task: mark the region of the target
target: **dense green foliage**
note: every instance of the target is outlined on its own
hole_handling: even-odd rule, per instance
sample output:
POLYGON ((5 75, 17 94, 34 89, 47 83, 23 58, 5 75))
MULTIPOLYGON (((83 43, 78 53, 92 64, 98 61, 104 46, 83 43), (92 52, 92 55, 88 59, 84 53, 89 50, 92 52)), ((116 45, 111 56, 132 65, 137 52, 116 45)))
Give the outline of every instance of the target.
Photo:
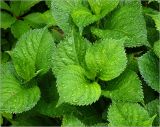
POLYGON ((159 110, 160 110, 159 98, 160 86, 159 64, 160 52, 160 42, 159 38, 160 24, 159 0, 139 1, 141 0, 55 0, 49 1, 31 0, 1 1, 0 0, 1 32, 1 46, 0 87, 0 124, 6 126, 10 125, 15 126, 110 126, 160 126, 159 110))

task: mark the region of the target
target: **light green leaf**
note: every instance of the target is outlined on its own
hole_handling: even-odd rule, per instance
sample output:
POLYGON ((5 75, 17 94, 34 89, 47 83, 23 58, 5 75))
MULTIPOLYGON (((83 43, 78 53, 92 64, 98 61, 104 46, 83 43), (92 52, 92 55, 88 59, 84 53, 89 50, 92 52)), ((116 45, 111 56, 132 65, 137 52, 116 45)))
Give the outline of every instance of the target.
POLYGON ((20 0, 18 1, 11 1, 10 8, 11 6, 11 11, 15 16, 19 16, 24 14, 25 13, 32 7, 39 2, 40 2, 40 0, 36 0, 28 1, 20 0))
POLYGON ((77 34, 72 34, 72 35, 67 37, 57 45, 57 48, 53 51, 52 64, 52 69, 56 76, 58 72, 59 71, 65 67, 65 66, 70 65, 79 65, 84 66, 84 58, 87 48, 90 46, 88 41, 81 37, 77 34))
POLYGON ((71 12, 73 9, 75 7, 79 5, 80 5, 81 1, 82 0, 52 0, 51 6, 52 10, 53 17, 55 18, 56 22, 61 29, 66 33, 70 32, 72 27, 72 23, 70 13, 71 15, 71 12))
POLYGON ((103 17, 110 12, 118 5, 119 1, 120 0, 88 0, 89 3, 93 12, 97 15, 98 15, 102 18, 103 17))
POLYGON ((29 87, 22 86, 21 82, 19 81, 15 75, 15 72, 13 67, 12 64, 8 63, 7 64, 1 65, 1 75, 0 82, 1 80, 0 87, 1 100, 0 103, 0 112, 15 113, 20 113, 24 111, 28 111, 29 110, 35 106, 40 97, 40 91, 38 87, 36 86, 36 82, 32 82, 32 84, 28 84, 32 87, 27 88, 29 87))
POLYGON ((117 77, 118 76, 123 72, 126 66, 127 60, 123 44, 123 40, 105 39, 99 43, 97 42, 87 50, 85 58, 86 64, 89 70, 92 72, 97 74, 97 78, 98 77, 102 80, 103 80, 107 81, 117 77))
POLYGON ((14 24, 11 25, 11 31, 15 38, 19 38, 19 37, 30 29, 30 27, 27 22, 21 20, 17 20, 14 24))
POLYGON ((72 11, 71 15, 75 24, 79 27, 80 33, 82 33, 83 28, 88 25, 102 18, 111 11, 118 5, 119 1, 120 0, 95 0, 97 1, 93 0, 88 0, 89 3, 92 9, 92 10, 95 14, 93 15, 91 11, 86 7, 82 5, 75 7, 72 11))
POLYGON ((160 92, 160 90, 159 85, 160 87, 159 80, 159 64, 158 60, 159 61, 157 57, 153 54, 155 53, 149 52, 147 52, 147 53, 140 57, 138 60, 139 69, 142 76, 148 85, 153 89, 159 92, 160 92))
POLYGON ((83 6, 77 6, 79 7, 75 7, 72 12, 71 15, 75 24, 79 27, 80 33, 82 33, 83 28, 88 25, 98 20, 100 18, 98 16, 94 15, 92 15, 91 11, 87 8, 83 6))
POLYGON ((154 121, 153 125, 156 126, 160 126, 160 120, 159 116, 160 112, 160 104, 159 106, 160 101, 157 99, 156 99, 152 101, 147 104, 146 107, 151 117, 152 116, 156 114, 157 114, 157 115, 154 121))
POLYGON ((8 4, 4 1, 0 1, 0 9, 4 9, 10 11, 10 8, 8 4))
POLYGON ((0 24, 1 28, 2 28, 6 29, 10 27, 16 20, 16 19, 6 12, 2 11, 0 11, 1 19, 1 26, 0 24))
POLYGON ((39 73, 43 74, 47 72, 50 67, 51 59, 51 54, 54 48, 54 41, 51 34, 50 34, 46 28, 42 29, 37 29, 31 30, 26 33, 22 36, 21 36, 12 52, 11 51, 11 56, 16 70, 18 75, 20 76, 27 81, 28 81, 34 77, 39 73))
POLYGON ((138 104, 136 103, 117 103, 113 102, 113 103, 110 107, 108 113, 109 126, 149 126, 151 127, 152 125, 153 119, 154 121, 155 116, 154 116, 150 118, 148 112, 142 107, 138 104))
POLYGON ((149 44, 147 40, 147 33, 145 21, 142 12, 142 10, 140 1, 126 1, 125 4, 122 5, 113 12, 108 18, 106 24, 106 30, 92 30, 92 32, 96 35, 101 38, 108 38, 119 39, 125 37, 129 38, 125 41, 125 46, 128 47, 133 47, 140 46, 144 45, 149 46, 149 44))
POLYGON ((75 65, 71 65, 63 68, 63 70, 59 71, 57 78, 57 84, 58 92, 60 96, 60 101, 58 102, 62 103, 65 102, 69 103, 73 105, 88 105, 93 103, 98 100, 101 94, 101 90, 100 85, 95 82, 92 82, 88 80, 86 75, 87 75, 85 71, 82 67, 75 65))
POLYGON ((84 127, 85 126, 79 119, 72 115, 65 115, 63 118, 62 123, 62 127, 71 126, 77 126, 84 127))
POLYGON ((154 42, 154 44, 153 48, 154 52, 157 56, 158 57, 160 58, 160 40, 156 41, 158 42, 154 42))
POLYGON ((103 95, 112 99, 113 100, 117 101, 132 102, 142 102, 143 100, 143 92, 141 84, 141 82, 138 77, 138 76, 135 72, 130 70, 126 70, 125 72, 120 75, 120 76, 113 80, 106 83, 106 87, 105 90, 102 91, 102 95, 103 95))
POLYGON ((47 11, 43 13, 35 12, 36 13, 32 13, 24 17, 25 21, 27 21, 32 27, 36 27, 46 25, 50 25, 48 26, 55 25, 56 24, 54 19, 52 15, 51 16, 51 11, 47 11))

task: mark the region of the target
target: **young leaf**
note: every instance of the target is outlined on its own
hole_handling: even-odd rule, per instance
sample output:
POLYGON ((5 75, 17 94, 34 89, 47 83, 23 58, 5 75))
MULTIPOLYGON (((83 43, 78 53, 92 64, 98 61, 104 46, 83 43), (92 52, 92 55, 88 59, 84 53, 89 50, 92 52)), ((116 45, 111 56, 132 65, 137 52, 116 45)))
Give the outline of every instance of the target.
POLYGON ((157 56, 158 57, 160 58, 160 40, 159 40, 155 42, 154 41, 154 45, 153 48, 154 52, 157 56))
POLYGON ((129 38, 129 40, 126 40, 125 46, 130 47, 142 46, 143 45, 149 46, 149 44, 147 40, 147 35, 146 26, 144 18, 142 14, 142 10, 140 1, 126 1, 124 5, 122 5, 114 11, 108 19, 106 25, 106 27, 107 29, 103 31, 93 32, 95 34, 99 37, 102 38, 110 38, 119 39, 125 37, 125 36, 129 38))
POLYGON ((90 45, 89 44, 85 39, 81 37, 77 34, 72 34, 72 35, 67 37, 57 45, 57 47, 53 52, 52 62, 52 66, 53 72, 54 72, 56 76, 58 72, 59 71, 65 67, 65 66, 70 65, 79 65, 84 66, 84 57, 87 49, 90 45))
POLYGON ((125 71, 125 72, 120 75, 120 76, 113 80, 106 83, 106 89, 102 91, 102 95, 103 95, 112 99, 113 100, 117 101, 136 102, 142 102, 143 100, 143 91, 141 85, 141 83, 137 75, 134 71, 128 70, 125 71))
POLYGON ((52 0, 51 6, 52 10, 53 17, 55 18, 56 22, 61 29, 66 33, 70 32, 72 27, 72 23, 71 19, 70 14, 74 7, 78 6, 78 4, 79 6, 82 0, 52 0))
POLYGON ((85 126, 79 119, 72 115, 66 115, 63 117, 62 126, 62 127, 71 126, 77 126, 84 127, 85 126))
POLYGON ((35 106, 40 97, 40 91, 38 87, 36 86, 36 82, 32 82, 34 83, 29 85, 32 86, 28 88, 21 85, 21 83, 17 78, 15 75, 15 72, 13 67, 11 63, 1 64, 1 76, 0 81, 1 79, 0 88, 1 99, 0 104, 0 112, 15 113, 21 113, 21 112, 29 110, 35 106))
POLYGON ((51 54, 55 45, 51 34, 48 32, 46 28, 42 29, 37 29, 31 30, 26 33, 22 36, 21 36, 16 45, 16 46, 11 53, 11 55, 17 74, 27 81, 28 81, 38 74, 40 71, 42 75, 43 74, 48 71, 48 70, 50 67, 51 58, 51 54))
POLYGON ((120 0, 88 0, 89 3, 93 12, 97 15, 98 15, 102 18, 103 17, 110 12, 118 5, 119 1, 120 0))
POLYGON ((77 6, 79 7, 75 7, 72 11, 71 15, 75 24, 79 27, 80 32, 82 35, 82 31, 84 27, 98 20, 100 18, 98 16, 94 15, 93 16, 89 9, 83 6, 77 6))
POLYGON ((110 107, 108 113, 109 126, 149 126, 151 127, 152 125, 153 119, 154 121, 155 116, 151 117, 151 119, 147 111, 142 107, 139 104, 135 103, 117 103, 113 102, 113 103, 110 107))
POLYGON ((153 89, 159 92, 160 92, 159 83, 159 69, 158 71, 159 65, 158 58, 151 52, 147 52, 147 53, 140 57, 138 60, 139 69, 142 76, 148 85, 153 89))
POLYGON ((98 77, 103 80, 107 81, 117 77, 118 76, 123 72, 126 66, 127 60, 123 44, 123 40, 105 39, 98 43, 98 42, 96 43, 87 50, 85 57, 86 64, 90 71, 94 73, 96 72, 98 77))
POLYGON ((94 13, 95 11, 95 15, 93 15, 91 11, 86 7, 82 5, 80 6, 75 7, 72 11, 71 15, 75 24, 79 27, 80 33, 82 33, 83 28, 88 25, 102 18, 111 11, 118 5, 119 1, 120 0, 101 0, 97 1, 93 0, 88 0, 89 3, 93 11, 94 13))
POLYGON ((20 0, 18 1, 11 1, 10 8, 11 6, 11 11, 15 16, 19 16, 22 15, 27 11, 33 6, 39 2, 41 0, 27 1, 20 0))
POLYGON ((85 75, 87 75, 85 71, 82 67, 75 65, 69 65, 65 67, 64 66, 63 70, 59 71, 57 78, 57 84, 58 92, 60 96, 60 103, 66 102, 71 104, 74 105, 87 105, 91 104, 99 99, 99 98, 101 94, 101 90, 100 85, 95 82, 90 82, 89 79, 85 78, 88 77, 85 75))
POLYGON ((152 116, 156 114, 157 114, 157 115, 153 123, 154 126, 160 126, 159 116, 160 112, 160 104, 159 106, 160 101, 157 99, 156 99, 152 101, 147 104, 146 107, 151 117, 152 116))
POLYGON ((19 38, 19 37, 30 29, 30 27, 27 22, 19 20, 18 20, 13 24, 11 26, 11 31, 15 38, 19 38))
POLYGON ((2 28, 6 29, 10 27, 10 26, 17 20, 8 13, 3 11, 0 11, 1 19, 1 23, 0 28, 2 28))

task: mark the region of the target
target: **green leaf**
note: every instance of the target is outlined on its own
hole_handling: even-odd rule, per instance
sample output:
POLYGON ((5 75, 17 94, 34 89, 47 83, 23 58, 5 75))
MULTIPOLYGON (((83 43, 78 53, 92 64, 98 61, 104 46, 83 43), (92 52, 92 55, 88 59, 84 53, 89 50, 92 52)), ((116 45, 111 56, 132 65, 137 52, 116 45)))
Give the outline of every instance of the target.
POLYGON ((34 111, 46 116, 53 117, 53 118, 56 117, 62 117, 64 115, 68 115, 72 113, 76 114, 76 111, 77 113, 76 107, 73 106, 65 103, 60 105, 60 106, 57 107, 57 103, 59 98, 58 92, 56 86, 56 80, 52 74, 52 72, 48 73, 47 74, 42 76, 39 82, 39 84, 41 91, 42 95, 41 93, 41 98, 40 100, 34 108, 34 111))
POLYGON ((0 114, 0 125, 4 124, 3 123, 3 118, 1 112, 0 114))
POLYGON ((11 1, 10 8, 11 6, 11 12, 16 16, 20 16, 27 12, 28 10, 40 1, 41 0, 28 1, 21 0, 17 1, 11 1))
POLYGON ((72 26, 71 15, 70 17, 71 12, 73 9, 75 7, 79 5, 80 5, 81 1, 82 0, 52 0, 51 6, 52 10, 53 17, 55 18, 56 22, 61 29, 66 33, 69 33, 71 30, 72 26))
POLYGON ((94 15, 92 15, 91 11, 87 8, 83 6, 77 6, 79 7, 75 7, 72 11, 71 15, 75 24, 79 27, 80 33, 82 33, 83 28, 88 25, 98 20, 100 18, 98 16, 94 15))
POLYGON ((31 111, 20 113, 21 114, 16 114, 16 118, 15 116, 13 120, 11 120, 12 127, 13 126, 25 126, 23 125, 28 126, 49 126, 53 125, 53 119, 51 119, 45 116, 39 114, 35 112, 32 111, 34 110, 29 110, 31 111))
POLYGON ((156 43, 155 41, 153 48, 154 52, 157 56, 158 57, 160 58, 160 41, 159 39, 156 43))
POLYGON ((8 28, 16 21, 16 19, 6 12, 2 11, 0 11, 1 19, 1 28, 7 29, 8 28))
POLYGON ((119 1, 120 0, 108 0, 110 1, 106 0, 97 0, 99 1, 92 0, 88 0, 89 3, 92 9, 95 14, 94 16, 91 11, 86 7, 82 5, 80 5, 74 8, 72 11, 71 15, 75 24, 79 27, 80 33, 82 33, 83 28, 88 25, 102 18, 111 11, 118 5, 119 1))
POLYGON ((79 66, 75 65, 69 65, 65 67, 64 66, 63 70, 59 71, 57 78, 57 84, 58 92, 60 96, 60 101, 58 102, 62 103, 65 102, 69 103, 73 105, 87 105, 91 104, 99 99, 99 98, 101 94, 101 90, 100 85, 95 82, 92 82, 87 79, 87 74, 83 68, 79 66))
POLYGON ((127 60, 123 44, 123 40, 105 39, 99 43, 97 42, 93 45, 87 50, 85 58, 86 64, 90 71, 97 74, 97 78, 98 77, 102 80, 103 80, 107 81, 117 77, 118 76, 123 72, 126 66, 127 60))
POLYGON ((157 115, 153 123, 154 126, 160 126, 159 116, 160 112, 160 104, 159 106, 160 101, 157 99, 156 99, 152 101, 147 104, 146 107, 151 117, 152 116, 156 114, 157 114, 157 115))
POLYGON ((27 21, 32 27, 36 27, 46 25, 52 26, 50 25, 56 25, 55 21, 52 15, 51 16, 51 11, 47 11, 43 13, 35 12, 36 13, 32 13, 24 17, 25 21, 27 21))
POLYGON ((155 22, 157 30, 159 30, 160 32, 160 13, 159 13, 156 15, 147 14, 150 15, 155 22))
POLYGON ((102 91, 102 95, 103 95, 112 99, 113 100, 117 101, 132 102, 142 102, 143 100, 143 92, 141 84, 141 82, 138 77, 138 76, 135 72, 130 70, 126 70, 125 72, 120 75, 120 76, 113 80, 106 83, 106 87, 105 90, 102 91))
POLYGON ((63 117, 62 126, 62 127, 71 126, 77 126, 84 127, 85 126, 79 119, 72 115, 66 115, 63 117))
POLYGON ((20 113, 24 111, 28 111, 29 110, 35 106, 40 97, 40 91, 38 87, 36 86, 36 82, 31 82, 33 83, 29 85, 32 86, 28 88, 28 87, 25 88, 17 78, 15 75, 15 72, 13 67, 12 64, 8 63, 6 64, 2 64, 1 67, 1 75, 0 82, 1 80, 0 87, 1 100, 0 103, 0 112, 15 113, 20 113))
POLYGON ((88 41, 78 35, 79 34, 73 33, 72 35, 67 37, 57 45, 57 47, 54 51, 52 57, 53 55, 52 60, 52 69, 55 75, 57 75, 58 71, 59 71, 65 67, 65 66, 70 65, 78 65, 85 66, 84 63, 84 58, 87 48, 90 46, 88 41))
POLYGON ((125 37, 127 37, 125 44, 126 47, 133 47, 145 45, 145 46, 149 46, 149 44, 147 40, 147 33, 146 26, 144 18, 142 14, 142 10, 140 1, 126 1, 125 3, 118 8, 109 16, 108 17, 106 24, 106 30, 98 30, 100 29, 92 30, 92 31, 94 34, 101 38, 108 38, 119 39, 125 37))
POLYGON ((160 92, 159 83, 159 69, 158 71, 159 65, 158 58, 151 52, 147 52, 147 53, 140 57, 138 60, 139 69, 142 76, 148 85, 153 89, 159 92, 160 92))
POLYGON ((27 81, 28 81, 34 77, 39 73, 43 74, 47 72, 50 67, 51 59, 51 54, 55 45, 51 34, 50 34, 46 28, 42 29, 37 29, 31 30, 26 33, 22 36, 21 36, 12 52, 11 51, 11 56, 16 70, 18 75, 20 76, 27 81))
POLYGON ((4 10, 10 11, 10 7, 9 6, 5 1, 0 1, 0 9, 6 9, 4 10))
POLYGON ((142 107, 139 104, 135 103, 117 103, 113 102, 113 103, 110 107, 108 113, 109 126, 149 126, 151 127, 152 125, 153 119, 154 121, 155 116, 154 115, 151 119, 149 116, 148 112, 142 107))
POLYGON ((110 12, 118 5, 119 1, 120 0, 113 0, 115 1, 111 0, 88 0, 89 3, 93 12, 97 15, 100 15, 101 19, 103 17, 110 12))
POLYGON ((76 106, 78 114, 76 116, 74 112, 74 115, 87 126, 92 126, 100 122, 102 122, 101 113, 97 110, 98 109, 93 106, 95 105, 91 105, 87 106, 77 106, 79 107, 76 106))
POLYGON ((18 20, 13 24, 11 26, 11 31, 15 38, 19 38, 19 37, 30 29, 30 27, 27 22, 19 20, 18 20))

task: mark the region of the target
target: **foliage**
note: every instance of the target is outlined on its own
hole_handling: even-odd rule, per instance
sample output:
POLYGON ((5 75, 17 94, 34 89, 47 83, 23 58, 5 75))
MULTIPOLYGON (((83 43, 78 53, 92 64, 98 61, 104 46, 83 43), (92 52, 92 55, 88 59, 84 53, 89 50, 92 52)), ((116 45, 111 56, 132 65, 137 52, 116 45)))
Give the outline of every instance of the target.
POLYGON ((4 126, 85 126, 160 126, 159 115, 159 105, 158 95, 160 91, 159 63, 160 53, 160 41, 158 37, 160 29, 160 13, 158 9, 159 0, 139 1, 141 0, 61 0, 43 1, 37 0, 25 1, 21 0, 15 1, 0 1, 1 29, 1 44, 0 85, 0 124, 4 126))

